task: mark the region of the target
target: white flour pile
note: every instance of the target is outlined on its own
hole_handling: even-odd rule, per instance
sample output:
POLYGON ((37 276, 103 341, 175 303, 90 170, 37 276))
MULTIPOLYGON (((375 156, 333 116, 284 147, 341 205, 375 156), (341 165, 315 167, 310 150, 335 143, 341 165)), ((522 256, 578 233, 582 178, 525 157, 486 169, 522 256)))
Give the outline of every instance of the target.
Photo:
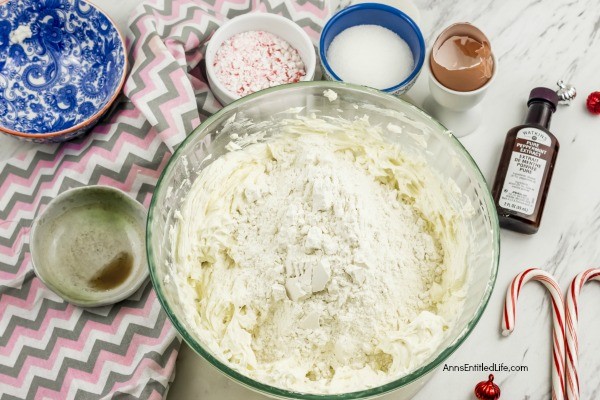
POLYGON ((217 356, 242 373, 267 384, 298 391, 318 393, 339 393, 364 389, 385 383, 417 368, 437 350, 447 331, 451 329, 462 302, 467 281, 465 260, 468 244, 463 217, 451 207, 450 195, 457 194, 421 161, 406 156, 399 147, 384 141, 366 119, 331 123, 314 118, 289 121, 283 132, 265 143, 255 143, 219 158, 203 171, 187 196, 172 238, 177 273, 174 278, 179 288, 182 304, 188 304, 186 317, 200 338, 217 356))

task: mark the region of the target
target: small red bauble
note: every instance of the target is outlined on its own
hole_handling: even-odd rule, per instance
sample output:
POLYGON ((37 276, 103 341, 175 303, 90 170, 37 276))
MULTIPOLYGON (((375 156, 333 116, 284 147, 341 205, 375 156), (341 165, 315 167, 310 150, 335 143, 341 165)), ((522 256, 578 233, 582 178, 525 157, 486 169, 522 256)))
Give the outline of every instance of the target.
POLYGON ((600 114, 600 92, 596 91, 597 92, 592 92, 588 97, 586 103, 587 109, 593 114, 600 114))
POLYGON ((488 381, 479 382, 476 386, 474 391, 475 395, 478 399, 485 400, 496 400, 500 398, 500 389, 497 384, 493 384, 494 376, 490 373, 488 381))

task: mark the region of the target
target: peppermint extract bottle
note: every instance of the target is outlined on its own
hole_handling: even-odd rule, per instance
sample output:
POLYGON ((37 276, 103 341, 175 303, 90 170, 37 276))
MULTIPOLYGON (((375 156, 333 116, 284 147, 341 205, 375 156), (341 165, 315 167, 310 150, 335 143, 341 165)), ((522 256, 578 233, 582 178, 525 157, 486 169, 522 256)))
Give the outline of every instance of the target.
POLYGON ((527 104, 529 109, 524 124, 511 129, 507 134, 492 191, 501 227, 525 234, 532 234, 538 232, 559 148, 559 144, 556 138, 549 130, 552 115, 556 110, 559 99, 557 94, 550 88, 539 87, 532 90, 527 104))

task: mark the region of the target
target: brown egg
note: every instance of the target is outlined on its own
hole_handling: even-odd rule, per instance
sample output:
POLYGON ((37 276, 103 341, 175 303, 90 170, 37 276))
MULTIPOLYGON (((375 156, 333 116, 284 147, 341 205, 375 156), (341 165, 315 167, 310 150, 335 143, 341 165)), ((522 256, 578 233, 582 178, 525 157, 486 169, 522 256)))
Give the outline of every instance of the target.
POLYGON ((488 82, 494 71, 494 63, 490 44, 485 34, 476 27, 468 23, 457 23, 446 28, 438 37, 433 45, 429 60, 432 73, 439 83, 450 89, 463 92, 472 91, 480 88, 488 82))

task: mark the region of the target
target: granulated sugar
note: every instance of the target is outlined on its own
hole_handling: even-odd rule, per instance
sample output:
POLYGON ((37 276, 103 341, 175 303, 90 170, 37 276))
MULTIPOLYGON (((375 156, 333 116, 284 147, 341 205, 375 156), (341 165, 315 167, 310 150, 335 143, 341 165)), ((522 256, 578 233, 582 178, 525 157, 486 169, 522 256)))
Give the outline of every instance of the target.
POLYGON ((359 25, 344 30, 334 38, 327 51, 327 59, 332 69, 339 78, 346 82, 364 85, 379 89, 387 89, 400 83, 408 77, 413 70, 414 60, 409 46, 402 38, 392 31, 377 25, 359 25))
POLYGON ((306 73, 305 66, 297 50, 286 41, 271 33, 263 31, 248 31, 234 35, 222 43, 216 53, 213 64, 218 80, 232 93, 243 96, 270 87, 288 83, 298 82, 306 73))

